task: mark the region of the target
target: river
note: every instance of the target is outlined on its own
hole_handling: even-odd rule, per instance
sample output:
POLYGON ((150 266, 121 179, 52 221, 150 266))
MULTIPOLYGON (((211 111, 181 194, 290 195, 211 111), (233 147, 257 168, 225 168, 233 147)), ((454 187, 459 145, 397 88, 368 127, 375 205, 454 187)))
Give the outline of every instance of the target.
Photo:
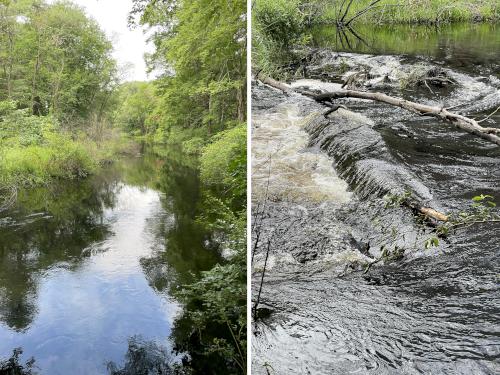
MULTIPOLYGON (((487 375, 500 373, 500 315, 499 260, 500 226, 496 223, 459 230, 435 247, 426 250, 424 244, 428 234, 405 207, 386 209, 382 195, 409 192, 421 202, 447 213, 465 210, 477 194, 492 194, 500 204, 500 154, 498 147, 473 137, 435 119, 418 117, 401 109, 362 100, 347 99, 338 102, 347 106, 325 118, 321 106, 297 94, 286 95, 253 82, 253 197, 254 239, 259 231, 259 245, 253 254, 252 285, 254 303, 259 294, 262 271, 266 269, 257 314, 259 318, 253 325, 252 367, 255 374, 482 374, 487 375), (382 248, 391 246, 405 250, 400 260, 375 265, 365 273, 367 263, 381 255, 382 248)), ((349 34, 349 42, 333 28, 324 27, 311 31, 311 52, 301 74, 292 84, 320 90, 337 89, 351 72, 363 72, 363 80, 354 83, 361 90, 381 91, 415 101, 450 107, 481 120, 500 106, 500 33, 498 27, 486 25, 454 25, 440 28, 429 27, 359 28, 356 32, 363 40, 349 34), (415 75, 430 71, 443 73, 451 82, 444 85, 416 84, 415 75)), ((500 127, 500 116, 498 112, 483 123, 493 127, 500 127)))
POLYGON ((121 369, 131 372, 155 368, 160 373, 168 373, 168 365, 191 357, 182 344, 189 339, 190 328, 182 319, 184 308, 176 296, 185 284, 193 281, 201 271, 210 269, 219 259, 218 253, 209 247, 209 234, 195 222, 200 196, 200 184, 195 159, 174 150, 158 152, 151 147, 143 147, 139 154, 121 158, 96 175, 81 181, 56 183, 46 187, 21 191, 16 204, 0 216, 0 358, 9 358, 15 348, 23 348, 22 363, 34 358, 36 371, 40 374, 104 374, 121 369))

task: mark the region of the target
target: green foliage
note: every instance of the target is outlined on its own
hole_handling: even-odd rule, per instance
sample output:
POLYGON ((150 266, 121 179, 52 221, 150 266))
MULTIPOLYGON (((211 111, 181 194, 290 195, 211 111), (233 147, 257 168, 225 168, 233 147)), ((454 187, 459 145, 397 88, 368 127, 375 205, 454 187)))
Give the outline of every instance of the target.
POLYGON ((118 105, 115 111, 114 118, 114 123, 128 133, 137 136, 146 136, 153 135, 156 131, 156 126, 155 111, 158 105, 158 100, 153 83, 145 82, 131 82, 123 84, 119 89, 117 96, 118 105))
MULTIPOLYGON (((372 0, 345 1, 341 0, 308 0, 255 0, 253 10, 253 63, 255 67, 276 78, 284 80, 295 78, 303 58, 300 53, 302 45, 329 45, 337 50, 344 42, 338 33, 337 22, 343 18, 343 23, 347 23, 352 17, 357 17, 351 25, 355 25, 359 35, 370 36, 376 31, 369 46, 353 37, 353 46, 358 50, 372 52, 374 48, 386 41, 383 34, 388 32, 387 27, 380 30, 375 29, 374 25, 429 24, 439 24, 457 22, 500 21, 500 3, 495 0, 484 0, 473 2, 466 0, 451 1, 443 0, 382 0, 373 7, 367 10, 372 0), (372 42, 375 47, 370 49, 372 42)), ((411 49, 418 47, 428 49, 434 43, 426 43, 421 46, 415 46, 418 40, 413 33, 403 32, 397 30, 392 32, 391 38, 402 39, 414 39, 403 43, 404 48, 411 49)), ((391 47, 395 44, 385 43, 391 47)))
POLYGON ((468 209, 453 213, 449 217, 447 221, 437 226, 433 231, 433 236, 425 241, 424 245, 426 249, 439 246, 439 238, 446 238, 454 231, 460 228, 465 228, 480 224, 496 222, 500 222, 500 215, 496 209, 496 204, 493 196, 481 194, 477 196, 472 197, 472 203, 468 209))
POLYGON ((206 354, 217 353, 227 360, 228 364, 236 369, 238 373, 244 372, 246 361, 246 213, 245 205, 246 199, 246 125, 240 124, 213 137, 212 141, 204 150, 201 156, 201 178, 203 183, 213 190, 218 190, 219 194, 209 191, 204 194, 202 212, 196 220, 217 236, 222 247, 230 252, 229 261, 204 273, 199 281, 189 287, 186 296, 190 314, 198 330, 205 330, 209 325, 219 324, 222 332, 211 339, 206 345, 206 354))
POLYGON ((288 46, 300 36, 304 30, 305 22, 305 14, 300 10, 301 0, 257 0, 255 4, 253 15, 259 33, 267 39, 274 41, 276 43, 288 46))
MULTIPOLYGON (((478 1, 458 0, 453 1, 445 0, 382 0, 374 8, 367 12, 357 19, 358 23, 373 24, 400 24, 404 23, 417 24, 431 24, 457 22, 498 21, 500 18, 500 4, 495 0, 482 0, 478 1)), ((327 3, 324 11, 317 21, 322 22, 335 22, 339 19, 339 14, 343 15, 347 3, 340 0, 335 0, 327 3)), ((348 20, 368 7, 373 0, 354 0, 350 6, 345 19, 348 20)))
POLYGON ((315 1, 295 0, 291 1, 281 0, 256 0, 252 15, 253 19, 253 64, 261 70, 274 77, 286 80, 291 78, 290 68, 294 66, 300 66, 301 60, 305 57, 298 48, 311 43, 310 27, 315 24, 319 12, 323 7, 321 1, 315 1))
POLYGON ((66 134, 59 131, 59 126, 56 119, 49 117, 41 117, 31 116, 24 110, 11 110, 0 117, 0 181, 3 186, 21 186, 43 184, 53 178, 62 178, 71 179, 83 177, 92 172, 96 166, 95 160, 85 148, 66 134))
POLYGON ((210 185, 218 186, 222 186, 236 198, 240 198, 246 193, 246 124, 241 124, 233 128, 220 133, 213 137, 212 142, 205 148, 201 157, 201 177, 203 182, 210 185))
MULTIPOLYGON (((429 218, 422 214, 418 214, 416 217, 419 230, 423 236, 429 236, 423 243, 423 247, 427 250, 432 248, 439 247, 441 243, 441 239, 445 239, 456 230, 471 227, 475 225, 500 222, 500 214, 494 201, 494 197, 490 195, 481 194, 472 198, 470 206, 463 210, 452 213, 447 216, 447 220, 428 225, 429 218)), ((406 234, 399 231, 395 226, 389 229, 389 243, 381 247, 380 252, 380 256, 366 266, 365 273, 371 268, 371 266, 382 261, 387 262, 398 260, 403 257, 406 250, 397 245, 398 240, 403 239, 406 234)), ((410 191, 403 194, 389 194, 385 196, 385 209, 397 208, 403 206, 412 207, 412 195, 410 191)))
POLYGON ((100 116, 109 103, 109 97, 116 83, 116 67, 111 55, 112 48, 111 44, 95 22, 87 16, 81 8, 69 2, 57 2, 50 4, 40 0, 25 0, 0 4, 0 66, 0 100, 6 99, 15 100, 21 108, 31 108, 34 97, 40 97, 44 113, 50 112, 65 122, 79 118, 88 118, 93 112, 100 116))
POLYGON ((205 145, 205 141, 203 138, 199 137, 193 137, 182 143, 182 150, 188 154, 195 155, 199 155, 202 151, 205 145))
MULTIPOLYGON (((156 51, 147 58, 149 66, 164 73, 154 84, 157 98, 153 109, 134 104, 131 108, 149 112, 145 120, 156 128, 155 140, 180 145, 184 153, 200 155, 200 173, 204 191, 202 202, 198 207, 197 224, 203 225, 212 235, 217 243, 230 254, 221 264, 204 273, 183 295, 189 320, 186 324, 198 332, 199 342, 186 344, 196 352, 197 361, 208 362, 221 373, 244 373, 246 364, 246 242, 245 238, 246 218, 246 124, 246 2, 241 0, 184 0, 176 1, 134 0, 134 6, 130 16, 131 23, 150 27, 156 51)), ((181 318, 177 324, 185 323, 181 318)))
POLYGON ((424 242, 425 249, 429 249, 431 247, 438 247, 439 245, 439 239, 436 237, 432 237, 428 239, 424 242))
POLYGON ((385 204, 385 208, 388 208, 399 207, 406 203, 411 199, 412 195, 411 191, 408 191, 403 194, 388 194, 384 196, 385 204))
POLYGON ((228 368, 233 368, 238 373, 244 372, 246 367, 246 240, 245 232, 246 224, 244 212, 238 218, 220 201, 212 200, 211 204, 212 208, 220 208, 224 213, 215 214, 219 217, 225 216, 226 220, 218 221, 217 226, 219 230, 223 230, 229 235, 223 246, 230 247, 233 252, 228 262, 217 265, 209 271, 203 272, 200 280, 189 286, 183 294, 187 304, 188 314, 197 328, 201 332, 209 330, 215 326, 219 326, 218 334, 214 336, 202 334, 201 337, 209 337, 209 342, 205 343, 207 355, 217 353, 226 360, 228 368))
POLYGON ((112 45, 94 20, 87 16, 81 7, 67 1, 48 2, 43 0, 0 1, 0 191, 12 198, 19 187, 45 184, 55 178, 73 179, 86 176, 94 171, 99 163, 119 149, 117 134, 109 129, 109 111, 114 104, 112 95, 117 83, 116 65, 111 56, 112 45), (40 103, 39 113, 43 116, 32 116, 34 102, 40 103))
MULTIPOLYGON (((3 115, 0 115, 0 197, 1 201, 10 197, 11 192, 23 187, 29 187, 48 184, 52 179, 76 179, 84 177, 94 172, 99 165, 109 160, 128 145, 127 141, 118 135, 112 133, 97 142, 91 140, 86 133, 71 133, 62 129, 57 119, 51 116, 41 117, 31 116, 28 110, 16 110, 16 106, 0 101, 3 115)), ((0 206, 4 205, 0 202, 0 206)))
POLYGON ((161 139, 168 141, 175 139, 184 141, 192 137, 181 137, 179 132, 201 129, 195 136, 200 137, 210 136, 224 129, 234 120, 245 121, 246 95, 246 23, 245 19, 246 3, 240 0, 202 0, 173 2, 169 1, 153 1, 135 0, 132 16, 141 24, 152 28, 156 52, 149 57, 149 63, 157 69, 163 70, 164 74, 156 83, 159 100, 155 119, 161 139))
POLYGON ((185 293, 185 297, 191 306, 198 306, 190 311, 190 315, 199 330, 205 330, 209 324, 218 324, 227 330, 223 337, 215 337, 207 346, 208 352, 218 352, 229 362, 234 362, 242 372, 246 364, 246 273, 241 271, 246 268, 245 257, 246 252, 242 250, 236 255, 231 263, 224 265, 218 265, 203 274, 200 280, 189 287, 185 293))
POLYGON ((436 233, 442 237, 446 237, 453 229, 467 227, 477 224, 500 221, 500 216, 493 196, 481 194, 472 198, 472 203, 468 209, 453 213, 449 216, 449 220, 435 229, 436 233))

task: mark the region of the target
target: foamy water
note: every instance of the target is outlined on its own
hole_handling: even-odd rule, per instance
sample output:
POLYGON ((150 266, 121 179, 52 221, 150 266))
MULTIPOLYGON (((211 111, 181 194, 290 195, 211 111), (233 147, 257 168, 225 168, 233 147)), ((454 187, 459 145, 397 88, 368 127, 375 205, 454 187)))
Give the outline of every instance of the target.
POLYGON ((308 200, 317 202, 326 201, 348 202, 352 194, 347 191, 347 184, 337 176, 330 160, 326 155, 307 148, 309 136, 304 129, 310 119, 318 114, 313 113, 307 116, 301 115, 297 103, 289 103, 285 102, 270 110, 255 113, 253 117, 252 152, 252 177, 254 198, 259 199, 266 197, 273 199, 278 198, 293 202, 308 200))

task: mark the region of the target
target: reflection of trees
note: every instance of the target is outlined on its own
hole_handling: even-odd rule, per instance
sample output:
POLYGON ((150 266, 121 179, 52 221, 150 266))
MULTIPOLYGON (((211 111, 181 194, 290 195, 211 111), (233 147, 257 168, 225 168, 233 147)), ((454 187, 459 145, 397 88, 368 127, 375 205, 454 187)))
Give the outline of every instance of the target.
POLYGON ((12 356, 8 359, 4 360, 0 360, 0 375, 35 375, 38 373, 34 370, 35 364, 35 359, 33 358, 29 359, 25 364, 21 363, 20 357, 24 351, 20 348, 18 348, 13 350, 12 356))
POLYGON ((170 293, 175 294, 179 287, 193 280, 192 275, 211 268, 218 260, 217 253, 208 249, 205 243, 208 238, 208 234, 204 228, 195 221, 200 199, 200 188, 199 173, 192 158, 177 152, 170 152, 159 155, 152 150, 145 155, 144 161, 147 165, 143 168, 132 168, 133 171, 141 170, 144 174, 148 166, 158 166, 151 173, 157 178, 153 180, 146 178, 151 182, 151 186, 163 193, 162 201, 165 211, 173 216, 171 223, 160 216, 151 218, 149 222, 149 229, 156 239, 156 243, 160 244, 152 256, 141 260, 141 264, 153 287, 162 292, 168 285, 170 293))
POLYGON ((174 365, 172 363, 170 354, 168 350, 153 342, 142 341, 139 337, 133 337, 129 339, 127 354, 125 356, 126 361, 124 366, 120 369, 115 363, 111 362, 107 365, 110 375, 148 375, 152 374, 157 375, 165 375, 182 374, 182 372, 178 372, 173 369, 174 365))
POLYGON ((14 208, 8 212, 4 224, 0 226, 0 319, 12 328, 18 330, 23 330, 30 324, 36 311, 36 294, 37 276, 57 263, 64 262, 71 267, 77 267, 85 257, 81 250, 109 235, 109 225, 103 221, 103 208, 114 206, 115 192, 114 186, 111 182, 95 179, 70 184, 66 183, 48 188, 41 188, 23 192, 14 208))
POLYGON ((424 25, 403 25, 379 26, 357 24, 352 29, 344 29, 343 33, 337 28, 329 25, 314 28, 310 31, 312 39, 310 44, 314 47, 327 48, 363 53, 401 54, 433 56, 438 59, 446 60, 449 67, 465 67, 472 70, 477 63, 483 66, 498 64, 498 54, 490 52, 499 50, 496 47, 500 41, 499 34, 494 25, 482 24, 460 24, 442 25, 438 28, 430 28, 424 25))
MULTIPOLYGON (((149 228, 159 245, 151 257, 141 259, 141 265, 150 283, 157 291, 179 298, 185 285, 193 282, 199 272, 211 269, 220 259, 217 251, 208 247, 209 234, 204 227, 195 221, 197 215, 200 208, 201 196, 201 187, 198 170, 192 159, 178 152, 170 152, 159 155, 152 153, 145 158, 160 158, 163 162, 156 172, 157 177, 152 186, 163 193, 162 202, 166 212, 172 214, 173 219, 169 221, 160 215, 150 219, 149 228)), ((206 356, 206 348, 201 342, 192 321, 188 315, 184 312, 175 320, 171 337, 177 351, 190 354, 190 368, 194 368, 194 373, 215 373, 222 374, 226 365, 223 358, 216 354, 206 356)), ((155 161, 148 161, 148 165, 160 165, 155 161)), ((218 325, 214 323, 213 330, 219 330, 218 325)))

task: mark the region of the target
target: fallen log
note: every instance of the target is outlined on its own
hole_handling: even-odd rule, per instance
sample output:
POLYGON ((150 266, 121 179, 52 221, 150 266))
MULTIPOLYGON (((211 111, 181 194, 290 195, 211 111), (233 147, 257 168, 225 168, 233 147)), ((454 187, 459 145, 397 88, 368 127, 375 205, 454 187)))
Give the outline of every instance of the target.
MULTIPOLYGON (((298 89, 294 89, 290 86, 284 83, 275 80, 260 73, 258 73, 256 78, 263 83, 280 90, 288 94, 293 91, 312 98, 330 108, 322 115, 326 116, 344 106, 333 105, 332 101, 338 97, 359 97, 366 98, 364 94, 371 94, 371 93, 360 92, 351 90, 340 91, 335 93, 329 93, 317 94, 310 91, 298 89), (357 94, 363 94, 358 96, 357 94)), ((440 222, 446 222, 450 219, 448 216, 432 208, 419 205, 418 203, 408 201, 405 205, 415 212, 440 222)), ((395 105, 401 106, 401 102, 413 103, 390 97, 384 94, 377 94, 378 99, 381 95, 390 99, 390 103, 388 104, 397 103, 395 105)), ((425 106, 419 107, 422 105, 415 103, 420 110, 431 108, 434 107, 425 106)), ((406 109, 413 108, 411 105, 405 104, 401 107, 406 109)), ((373 100, 384 101, 377 99, 371 99, 373 100)), ((463 117, 463 116, 452 114, 456 116, 463 117)), ((411 111, 417 111, 417 109, 411 111)))
POLYGON ((257 75, 257 79, 261 81, 263 83, 280 90, 284 92, 284 93, 288 93, 294 91, 290 86, 284 83, 278 81, 274 79, 259 72, 257 75))
POLYGON ((256 78, 268 85, 281 90, 287 93, 293 91, 309 97, 320 103, 331 107, 334 100, 344 98, 353 98, 364 99, 381 102, 402 108, 422 116, 430 116, 438 118, 451 123, 461 130, 479 137, 500 146, 500 129, 494 128, 483 128, 476 120, 454 113, 443 107, 436 107, 418 103, 399 98, 389 96, 383 93, 375 92, 368 92, 352 90, 342 90, 317 94, 307 90, 298 89, 294 89, 290 86, 259 73, 256 78))

